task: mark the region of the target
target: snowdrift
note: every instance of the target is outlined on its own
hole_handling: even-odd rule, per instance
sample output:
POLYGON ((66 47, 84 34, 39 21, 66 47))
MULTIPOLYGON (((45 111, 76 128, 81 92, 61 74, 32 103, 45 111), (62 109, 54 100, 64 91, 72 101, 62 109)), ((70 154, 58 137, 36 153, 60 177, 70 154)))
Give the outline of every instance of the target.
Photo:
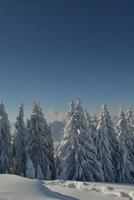
POLYGON ((55 181, 49 181, 44 182, 46 186, 47 186, 54 191, 58 190, 60 192, 63 194, 70 194, 75 197, 76 197, 81 200, 134 200, 134 186, 124 185, 111 184, 99 183, 84 182, 68 181, 63 181, 57 180, 55 181))
POLYGON ((80 182, 72 181, 64 181, 60 180, 52 181, 42 181, 34 180, 13 175, 0 175, 0 200, 134 200, 134 186, 124 185, 109 184, 99 183, 80 182))

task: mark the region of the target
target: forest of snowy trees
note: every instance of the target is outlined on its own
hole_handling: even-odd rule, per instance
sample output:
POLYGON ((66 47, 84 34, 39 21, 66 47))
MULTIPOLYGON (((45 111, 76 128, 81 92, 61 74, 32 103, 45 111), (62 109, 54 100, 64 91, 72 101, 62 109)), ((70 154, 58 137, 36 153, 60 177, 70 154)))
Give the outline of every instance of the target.
POLYGON ((24 116, 24 108, 23 104, 20 106, 18 115, 16 119, 14 133, 12 134, 7 112, 3 103, 0 104, 0 174, 6 174, 11 173, 26 177, 33 178, 50 180, 55 179, 73 180, 82 181, 91 181, 116 183, 125 183, 134 184, 134 118, 132 110, 130 108, 126 114, 121 109, 115 121, 112 119, 106 105, 102 105, 99 113, 92 117, 87 110, 83 108, 80 100, 74 101, 72 100, 69 104, 69 110, 66 115, 66 123, 64 129, 64 134, 58 146, 54 147, 54 143, 52 138, 51 129, 45 118, 40 104, 36 102, 33 103, 32 112, 30 117, 25 123, 24 116))

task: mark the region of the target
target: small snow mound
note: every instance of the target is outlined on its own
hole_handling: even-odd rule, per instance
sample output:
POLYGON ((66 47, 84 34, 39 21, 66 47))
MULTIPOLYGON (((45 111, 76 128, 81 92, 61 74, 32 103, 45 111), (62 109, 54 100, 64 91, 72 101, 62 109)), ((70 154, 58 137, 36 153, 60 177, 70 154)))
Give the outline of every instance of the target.
POLYGON ((81 191, 83 190, 88 191, 92 192, 90 191, 98 192, 102 194, 110 195, 111 196, 120 197, 122 199, 126 198, 124 199, 134 200, 134 186, 122 185, 113 184, 97 183, 86 182, 72 181, 67 181, 57 180, 55 181, 45 182, 46 185, 51 186, 60 186, 68 188, 76 189, 81 191))

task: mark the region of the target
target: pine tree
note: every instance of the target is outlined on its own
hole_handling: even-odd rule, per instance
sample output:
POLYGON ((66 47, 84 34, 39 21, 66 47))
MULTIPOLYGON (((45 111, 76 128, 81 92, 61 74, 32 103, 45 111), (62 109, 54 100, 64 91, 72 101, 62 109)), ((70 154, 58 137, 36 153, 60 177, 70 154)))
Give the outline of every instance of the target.
POLYGON ((11 160, 12 156, 11 145, 11 139, 10 126, 7 113, 6 114, 5 108, 3 103, 1 103, 0 106, 0 173, 11 173, 11 160))
POLYGON ((103 172, 102 172, 100 163, 97 161, 96 156, 96 150, 92 140, 92 138, 88 130, 83 108, 82 107, 80 102, 79 100, 76 104, 75 109, 70 110, 68 114, 66 125, 64 131, 64 136, 63 140, 62 140, 59 148, 60 166, 61 170, 60 174, 60 178, 62 178, 68 180, 88 181, 92 181, 96 180, 99 181, 103 181, 103 172))
POLYGON ((69 120, 72 116, 75 111, 75 103, 72 99, 69 103, 69 110, 66 115, 66 120, 69 120))
MULTIPOLYGON (((25 138, 26 148, 27 149, 28 141, 29 137, 29 130, 28 132, 29 128, 30 121, 27 117, 26 124, 26 133, 25 138)), ((26 159, 27 161, 27 151, 26 149, 26 159)))
POLYGON ((95 132, 98 124, 98 118, 96 114, 94 114, 92 124, 93 124, 93 128, 95 132))
POLYGON ((97 130, 96 135, 97 133, 96 140, 96 144, 98 156, 98 158, 100 161, 102 165, 102 168, 104 173, 105 181, 108 182, 113 182, 115 181, 114 166, 112 160, 112 154, 115 155, 114 149, 113 149, 112 145, 114 146, 113 142, 115 142, 114 133, 114 131, 110 117, 110 116, 105 105, 103 105, 100 112, 98 122, 97 130), (112 142, 112 138, 114 138, 113 140, 112 142))
POLYGON ((15 169, 15 173, 18 175, 25 176, 26 164, 26 129, 24 119, 24 114, 23 103, 19 109, 19 114, 16 121, 15 126, 15 166, 16 164, 15 169))
POLYGON ((15 142, 15 136, 13 133, 12 138, 12 143, 11 141, 12 145, 12 168, 11 173, 14 174, 16 173, 16 162, 15 157, 16 153, 15 142))
POLYGON ((90 133, 93 140, 94 142, 95 140, 95 131, 93 123, 90 116, 89 112, 85 109, 85 116, 86 120, 89 133, 90 133))
POLYGON ((127 111, 127 118, 126 118, 129 123, 131 123, 132 126, 134 123, 134 116, 133 112, 131 108, 130 107, 127 111))
POLYGON ((131 149, 129 134, 128 128, 127 126, 127 122, 125 118, 125 115, 123 111, 120 111, 117 123, 117 131, 118 135, 119 151, 118 168, 118 182, 123 183, 133 183, 134 181, 133 177, 134 173, 134 169, 132 160, 131 149))
POLYGON ((131 144, 132 151, 134 154, 134 118, 133 111, 130 109, 128 109, 127 114, 127 119, 126 117, 128 130, 130 142, 131 144))
POLYGON ((49 166, 51 173, 51 179, 54 179, 55 177, 55 172, 54 157, 53 152, 54 150, 53 145, 53 141, 51 135, 50 128, 47 123, 44 117, 44 115, 40 106, 38 103, 34 102, 33 107, 32 114, 29 122, 28 129, 28 133, 27 150, 27 154, 33 163, 35 170, 35 176, 37 179, 37 172, 38 166, 40 166, 43 176, 44 180, 47 176, 47 167, 49 164, 49 166))
POLYGON ((97 130, 98 122, 98 118, 96 114, 95 113, 92 119, 92 129, 94 134, 93 135, 93 141, 95 146, 96 146, 96 142, 97 134, 96 136, 97 131, 95 130, 97 130))
MULTIPOLYGON (((128 109, 127 114, 127 124, 129 136, 129 142, 130 146, 129 146, 131 153, 131 157, 132 155, 131 160, 133 164, 134 167, 134 118, 133 111, 130 109, 132 108, 128 109)), ((134 175, 132 172, 132 174, 134 180, 134 175)))

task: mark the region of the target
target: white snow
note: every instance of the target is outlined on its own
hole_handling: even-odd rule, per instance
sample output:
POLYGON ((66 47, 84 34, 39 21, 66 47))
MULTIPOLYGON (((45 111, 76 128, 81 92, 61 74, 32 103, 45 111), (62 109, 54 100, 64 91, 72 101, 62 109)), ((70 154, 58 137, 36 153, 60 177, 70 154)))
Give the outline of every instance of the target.
POLYGON ((101 183, 82 182, 72 181, 64 181, 60 180, 52 181, 39 181, 34 179, 30 179, 13 175, 5 175, 1 174, 0 177, 0 200, 134 200, 134 186, 124 185, 109 184, 101 183))
POLYGON ((64 195, 58 193, 58 191, 54 192, 52 191, 44 185, 43 186, 42 182, 34 179, 30 179, 13 175, 0 175, 0 200, 76 200, 76 198, 71 197, 64 195))
POLYGON ((68 194, 74 197, 76 197, 76 199, 83 200, 134 200, 134 186, 128 185, 119 185, 115 184, 97 183, 85 182, 71 181, 67 181, 57 180, 55 181, 45 181, 44 184, 46 186, 53 191, 57 191, 63 194, 68 194))

